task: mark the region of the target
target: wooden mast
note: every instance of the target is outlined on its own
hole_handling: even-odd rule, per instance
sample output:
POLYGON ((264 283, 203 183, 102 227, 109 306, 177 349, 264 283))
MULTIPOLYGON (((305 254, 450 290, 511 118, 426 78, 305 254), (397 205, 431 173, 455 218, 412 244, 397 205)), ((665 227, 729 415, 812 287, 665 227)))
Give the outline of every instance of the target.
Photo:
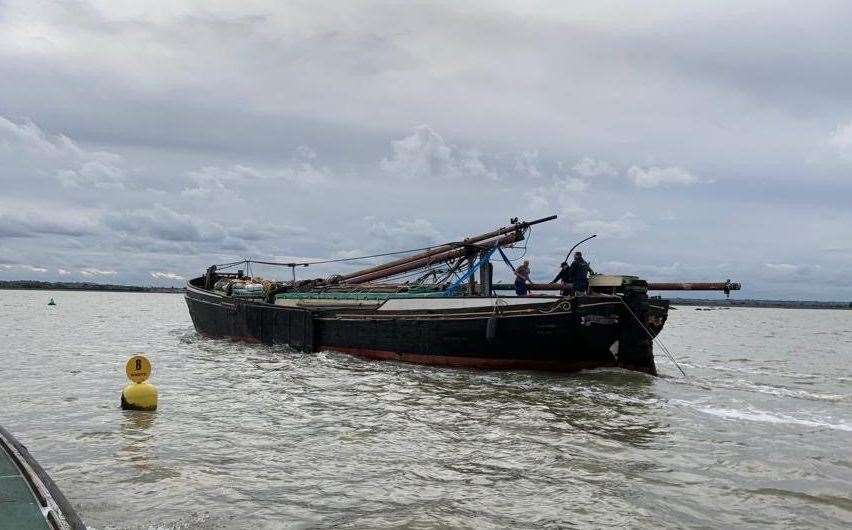
MULTIPOLYGON (((470 251, 468 247, 463 247, 422 258, 413 260, 377 271, 361 275, 340 283, 349 284, 359 284, 396 275, 420 268, 426 267, 435 263, 439 263, 467 256, 470 251)), ((495 246, 504 246, 524 239, 523 230, 519 231, 481 242, 480 246, 486 247, 495 246)))
POLYGON ((550 216, 526 222, 515 222, 509 226, 503 227, 487 233, 467 238, 460 242, 450 242, 420 253, 383 264, 336 277, 337 282, 343 284, 359 284, 405 272, 429 265, 433 263, 445 261, 467 255, 471 246, 489 247, 495 244, 506 245, 523 239, 523 233, 528 227, 555 219, 556 215, 550 216), (517 238, 499 238, 512 233, 521 235, 517 238))

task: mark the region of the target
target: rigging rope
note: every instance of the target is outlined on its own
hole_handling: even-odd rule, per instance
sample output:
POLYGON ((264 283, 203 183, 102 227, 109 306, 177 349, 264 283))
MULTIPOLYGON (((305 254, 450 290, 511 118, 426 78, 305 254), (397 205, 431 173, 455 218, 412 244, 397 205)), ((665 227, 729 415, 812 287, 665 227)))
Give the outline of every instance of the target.
MULTIPOLYGON (((439 247, 446 246, 462 247, 466 244, 461 241, 452 241, 447 243, 411 249, 369 255, 343 258, 329 259, 299 262, 281 262, 254 260, 246 258, 242 260, 226 263, 213 265, 219 269, 228 268, 239 265, 252 263, 265 265, 278 266, 305 266, 353 261, 382 257, 405 254, 416 252, 432 250, 439 247)), ((514 259, 514 261, 523 258, 527 250, 527 242, 525 242, 524 253, 519 257, 514 259)), ((532 234, 532 227, 526 227, 530 239, 532 234)), ((504 259, 508 260, 504 254, 504 259)))
POLYGON ((245 259, 242 260, 223 264, 218 264, 214 265, 217 269, 226 268, 230 268, 230 267, 246 263, 245 259))
MULTIPOLYGON (((442 247, 466 247, 466 243, 461 240, 435 245, 405 250, 353 257, 297 262, 282 262, 255 260, 248 258, 238 261, 214 265, 218 269, 226 269, 245 264, 247 275, 252 278, 252 264, 289 267, 293 269, 295 279, 295 268, 299 266, 307 267, 311 265, 346 262, 432 250, 442 247)), ((382 278, 378 283, 399 282, 422 276, 427 277, 430 273, 423 275, 423 269, 429 270, 435 279, 435 285, 440 285, 448 282, 454 277, 456 290, 463 280, 469 278, 472 272, 463 275, 459 273, 459 267, 465 260, 460 258, 453 266, 451 260, 436 260, 434 256, 428 256, 425 263, 413 271, 403 272, 382 278), (444 263, 450 265, 448 270, 436 270, 435 266, 444 263), (438 274, 447 273, 438 283, 438 274)), ((495 245, 488 254, 489 260, 494 250, 499 250, 505 262, 514 272, 514 267, 499 245, 495 245)), ((369 290, 365 287, 353 286, 345 291, 352 292, 360 292, 369 290)), ((523 254, 515 260, 520 259, 526 254, 527 248, 526 240, 523 254)), ((323 291, 331 286, 319 287, 323 291)), ((531 228, 526 226, 525 231, 531 232, 531 228)), ((330 275, 325 278, 330 280, 335 275, 330 275)), ((334 286, 338 291, 342 284, 334 286)), ((482 265, 482 259, 477 267, 482 265)), ((294 280, 293 285, 297 286, 294 280)))
POLYGON ((660 345, 664 352, 678 369, 684 377, 688 377, 684 370, 680 366, 666 346, 662 341, 653 335, 635 314, 626 302, 622 298, 621 302, 640 326, 652 340, 652 342, 655 341, 660 345))
POLYGON ((513 272, 513 274, 516 270, 514 266, 513 266, 511 262, 503 251, 502 248, 498 247, 498 250, 502 258, 506 264, 513 272))
POLYGON ((305 266, 352 261, 381 257, 404 254, 415 252, 431 250, 445 245, 460 246, 465 246, 462 242, 455 241, 453 242, 445 243, 438 245, 391 252, 345 258, 330 259, 300 262, 283 262, 263 261, 250 259, 246 259, 229 263, 214 265, 218 268, 227 268, 245 263, 251 263, 276 266, 305 266))

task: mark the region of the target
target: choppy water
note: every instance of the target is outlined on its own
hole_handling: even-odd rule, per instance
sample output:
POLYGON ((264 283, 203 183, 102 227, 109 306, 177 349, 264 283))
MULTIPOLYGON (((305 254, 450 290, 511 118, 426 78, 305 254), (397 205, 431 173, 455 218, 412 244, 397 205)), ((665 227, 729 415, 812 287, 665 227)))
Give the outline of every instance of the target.
POLYGON ((301 354, 282 349, 197 338, 180 295, 28 291, 0 291, 0 421, 26 444, 93 528, 225 528, 433 526, 502 527, 567 526, 848 527, 852 522, 852 311, 749 309, 698 311, 686 307, 673 311, 662 337, 690 376, 687 380, 658 352, 659 378, 610 369, 566 376, 530 372, 481 372, 366 361, 333 353, 301 354), (152 360, 161 399, 157 413, 123 412, 118 408, 127 356, 142 351, 152 360), (59 306, 45 306, 51 295, 59 306))

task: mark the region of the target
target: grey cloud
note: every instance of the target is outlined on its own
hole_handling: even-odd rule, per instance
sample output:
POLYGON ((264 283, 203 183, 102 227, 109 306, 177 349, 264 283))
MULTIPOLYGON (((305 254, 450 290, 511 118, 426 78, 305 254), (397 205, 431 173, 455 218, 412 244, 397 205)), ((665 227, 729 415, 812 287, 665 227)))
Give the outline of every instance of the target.
POLYGON ((678 167, 650 167, 646 169, 636 166, 631 166, 627 172, 627 176, 637 187, 644 188, 650 188, 669 185, 687 185, 699 183, 699 178, 688 171, 678 167))
POLYGON ((132 235, 143 235, 165 240, 179 242, 196 242, 222 239, 226 235, 223 227, 216 223, 204 223, 187 214, 182 214, 158 204, 151 209, 108 213, 102 218, 105 225, 115 231, 132 235))
POLYGON ((231 232, 239 235, 240 238, 250 241, 259 241, 283 237, 304 235, 308 233, 307 229, 303 227, 286 225, 282 224, 245 222, 232 228, 231 232))
POLYGON ((446 143, 444 138, 427 125, 416 126, 412 135, 391 142, 392 152, 391 157, 382 159, 380 166, 384 171, 402 179, 412 179, 433 178, 454 180, 462 177, 496 179, 497 173, 488 167, 477 149, 463 150, 446 143))
POLYGON ((0 211, 0 238, 26 238, 44 235, 81 236, 94 234, 96 230, 95 223, 83 217, 76 218, 64 213, 59 213, 45 209, 41 211, 26 210, 10 211, 0 211))
POLYGON ((6 271, 13 270, 17 270, 22 271, 26 273, 36 273, 40 274, 48 272, 47 268, 25 264, 18 264, 0 263, 0 268, 6 271))
POLYGON ((85 153, 66 136, 60 135, 50 138, 36 125, 31 121, 24 121, 20 123, 16 123, 0 115, 0 147, 7 150, 26 151, 32 154, 44 155, 48 158, 85 158, 85 153))
POLYGON ((109 189, 123 189, 126 177, 123 170, 116 166, 95 160, 84 162, 77 170, 64 169, 57 172, 57 177, 64 187, 90 187, 109 189))
POLYGON ((423 219, 384 221, 372 217, 368 217, 363 220, 368 224, 368 230, 369 235, 396 249, 418 248, 442 242, 443 238, 441 234, 430 221, 423 219))
POLYGON ((118 272, 114 270, 108 270, 91 267, 87 267, 79 270, 78 273, 85 277, 104 277, 115 276, 118 272))
POLYGON ((182 281, 186 279, 178 274, 171 272, 159 271, 154 272, 150 272, 150 276, 155 279, 167 280, 182 281))
POLYGON ((244 252, 253 248, 247 244, 278 238, 302 235, 306 233, 304 228, 298 227, 245 221, 237 224, 230 224, 208 220, 182 213, 160 204, 156 204, 151 208, 108 213, 103 216, 103 224, 124 238, 123 244, 130 249, 178 253, 182 251, 199 252, 200 250, 185 246, 186 243, 195 244, 202 244, 223 250, 244 252))
MULTIPOLYGON (((181 194, 187 197, 207 199, 217 195, 225 199, 235 199, 243 196, 240 192, 245 186, 255 183, 264 183, 280 186, 294 186, 301 188, 323 185, 328 182, 330 176, 328 168, 317 167, 309 161, 301 160, 294 160, 285 166, 267 170, 263 170, 248 166, 239 164, 227 167, 206 166, 190 172, 188 176, 190 183, 190 187, 184 188, 181 194)), ((300 156, 304 156, 305 150, 300 150, 300 156)))
POLYGON ((232 237, 226 237, 217 243, 217 248, 223 251, 235 252, 243 256, 251 249, 246 243, 244 239, 232 237))
MULTIPOLYGON (((236 7, 178 2, 171 10, 111 3, 41 3, 13 0, 0 5, 0 78, 16 81, 0 85, 0 174, 4 194, 0 209, 4 259, 79 279, 82 270, 116 271, 107 280, 174 283, 156 272, 189 277, 209 264, 246 256, 331 256, 357 248, 366 253, 427 245, 504 223, 509 216, 560 214, 559 222, 536 229, 530 253, 540 271, 561 261, 560 252, 591 230, 602 233, 587 250, 598 261, 628 264, 644 275, 665 274, 688 280, 731 274, 748 285, 746 295, 852 297, 831 271, 849 270, 849 252, 814 249, 852 249, 848 198, 852 193, 849 136, 852 61, 848 3, 811 1, 806 9, 753 0, 721 7, 714 2, 494 3, 338 3, 332 11, 308 3, 254 2, 236 7), (796 264, 803 254, 823 273, 800 278, 765 265, 796 264)), ((4 277, 35 273, 18 268, 3 270, 4 277)))
POLYGON ((202 250, 200 246, 194 242, 165 240, 145 235, 129 235, 125 233, 120 233, 118 241, 109 241, 107 244, 108 248, 124 253, 136 254, 140 253, 161 256, 165 259, 170 256, 185 255, 199 255, 202 250))
POLYGON ((545 215, 557 211, 561 217, 571 223, 570 232, 577 234, 596 233, 602 236, 618 239, 623 239, 637 235, 646 227, 641 219, 632 213, 620 211, 616 216, 588 207, 592 201, 593 193, 588 182, 574 177, 556 175, 550 184, 530 188, 525 192, 524 197, 530 209, 537 215, 545 215))
MULTIPOLYGON (((175 142, 193 142, 199 131, 234 131, 211 121, 212 115, 242 109, 243 116, 260 115, 264 122, 240 129, 274 149, 281 149, 267 133, 275 119, 320 123, 338 122, 362 130, 398 130, 411 124, 413 114, 433 114, 435 127, 471 138, 484 136, 498 143, 514 120, 513 137, 553 150, 569 139, 588 151, 589 141, 614 134, 645 147, 663 147, 649 135, 637 138, 647 122, 640 115, 652 108, 662 116, 653 126, 666 132, 664 143, 685 130, 677 116, 694 106, 690 94, 698 93, 715 104, 711 107, 741 123, 737 112, 744 92, 763 103, 767 88, 796 91, 798 106, 809 89, 833 89, 840 96, 850 84, 836 63, 849 60, 832 52, 849 39, 837 14, 849 10, 834 3, 811 7, 808 18, 758 5, 765 25, 756 30, 736 17, 723 16, 710 2, 686 9, 668 5, 665 17, 650 17, 630 5, 583 8, 584 17, 563 6, 515 13, 487 3, 475 10, 441 5, 382 6, 378 8, 341 4, 333 14, 319 13, 299 4, 288 6, 289 17, 273 3, 259 3, 238 12, 204 6, 169 14, 140 11, 132 17, 112 9, 91 9, 82 4, 40 7, 36 12, 49 32, 77 45, 46 51, 23 30, 33 7, 8 5, 8 38, 18 41, 14 64, 28 60, 56 70, 63 78, 79 75, 73 67, 97 49, 111 69, 91 72, 101 86, 121 87, 134 97, 120 103, 135 117, 150 113, 150 104, 168 105, 181 91, 192 95, 184 109, 178 136, 166 113, 160 127, 150 121, 131 134, 149 132, 150 142, 164 132, 175 142), (778 50, 778 31, 811 36, 794 50, 778 50), (121 47, 108 46, 118 40, 137 51, 129 62, 120 60, 121 47), (802 66, 793 84, 789 82, 791 60, 802 66), (214 127, 197 127, 199 119, 214 127), (639 90, 618 90, 626 84, 639 90), (383 109, 377 124, 375 108, 383 109), (156 41, 157 46, 136 46, 156 41)), ((688 125, 718 139, 719 121, 709 112, 700 112, 700 119, 688 125)), ((103 117, 120 126, 102 130, 99 139, 114 138, 116 129, 132 129, 111 115, 103 117)), ((764 129, 769 117, 751 115, 760 119, 753 130, 764 129)), ((97 103, 118 106, 117 96, 97 103)), ((226 147, 241 139, 216 141, 226 147)), ((29 82, 33 70, 20 67, 29 82)), ((22 107, 28 106, 22 96, 15 97, 22 107)), ((778 97, 772 103, 782 105, 786 98, 778 97)), ((32 79, 43 86, 47 79, 32 79)))
POLYGON ((575 224, 575 232, 582 233, 596 234, 600 236, 618 239, 624 239, 640 235, 638 234, 646 228, 644 224, 634 213, 628 212, 616 219, 606 220, 594 219, 584 220, 575 224))
POLYGON ((535 179, 540 178, 542 174, 538 167, 539 159, 539 155, 538 151, 533 150, 529 151, 524 151, 515 157, 514 171, 518 174, 525 178, 530 178, 535 179))
POLYGON ((766 263, 765 266, 768 270, 771 276, 782 278, 797 278, 802 280, 806 280, 817 274, 823 273, 821 265, 806 264, 772 263, 766 263))
POLYGON ((831 135, 828 142, 832 146, 837 150, 840 155, 852 158, 852 121, 844 124, 839 124, 831 135))
POLYGON ((585 157, 575 164, 572 169, 576 173, 582 177, 589 178, 604 176, 614 176, 618 174, 618 172, 610 163, 589 157, 585 157))
POLYGON ((30 121, 16 123, 0 115, 0 159, 9 170, 14 172, 7 177, 32 185, 34 180, 42 180, 48 186, 47 178, 52 176, 64 186, 69 187, 122 188, 126 177, 124 170, 120 167, 123 161, 119 155, 103 151, 94 151, 83 149, 68 137, 61 134, 50 136, 34 123, 30 121))

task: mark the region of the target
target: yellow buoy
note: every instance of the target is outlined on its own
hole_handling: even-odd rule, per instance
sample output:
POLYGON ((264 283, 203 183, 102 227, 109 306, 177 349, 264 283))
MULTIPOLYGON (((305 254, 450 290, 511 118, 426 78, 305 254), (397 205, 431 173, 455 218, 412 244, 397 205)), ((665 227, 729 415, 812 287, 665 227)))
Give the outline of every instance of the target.
POLYGON ((123 388, 121 399, 121 408, 127 410, 135 410, 152 411, 156 410, 158 401, 158 393, 156 387, 147 381, 151 373, 151 363, 147 358, 141 355, 135 355, 129 359, 126 365, 126 375, 132 381, 123 388))

